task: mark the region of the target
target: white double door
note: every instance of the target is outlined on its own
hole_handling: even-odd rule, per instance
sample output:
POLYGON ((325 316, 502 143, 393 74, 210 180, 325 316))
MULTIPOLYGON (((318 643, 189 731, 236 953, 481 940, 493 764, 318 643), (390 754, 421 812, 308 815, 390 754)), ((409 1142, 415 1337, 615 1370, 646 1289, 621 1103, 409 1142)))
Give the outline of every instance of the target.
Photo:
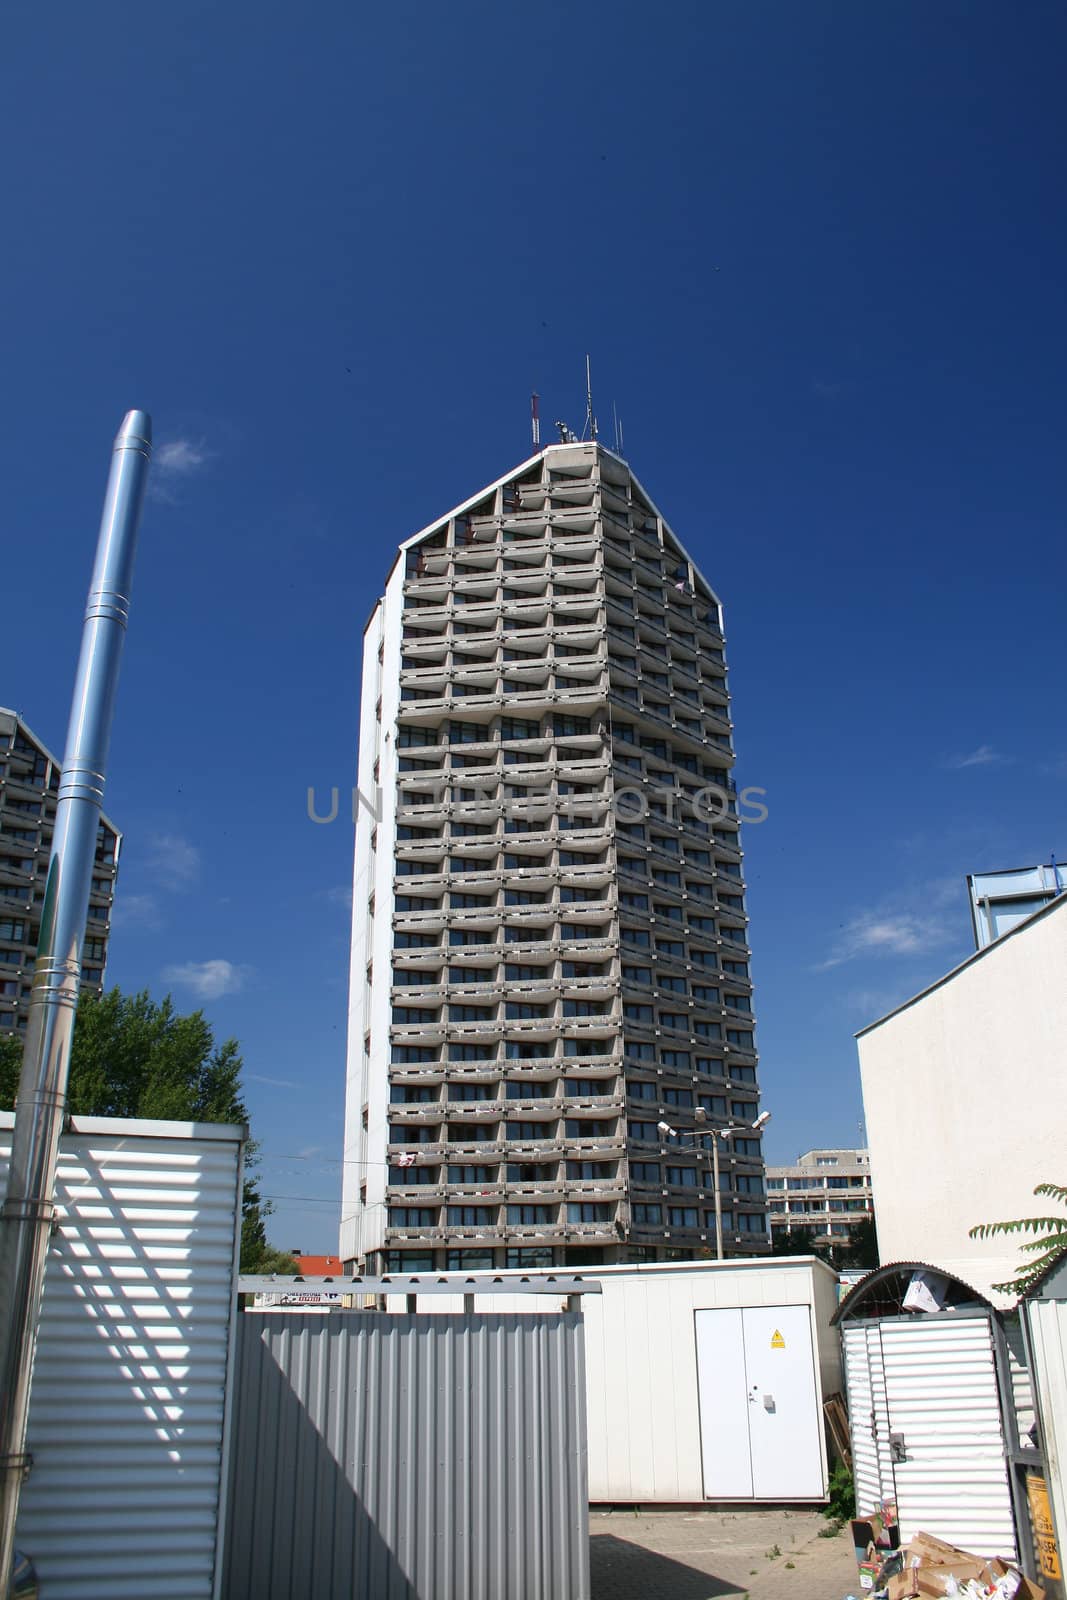
POLYGON ((809 1307, 802 1306, 698 1310, 695 1315, 704 1496, 709 1499, 793 1500, 821 1498, 825 1493, 821 1418, 818 1404, 809 1307))

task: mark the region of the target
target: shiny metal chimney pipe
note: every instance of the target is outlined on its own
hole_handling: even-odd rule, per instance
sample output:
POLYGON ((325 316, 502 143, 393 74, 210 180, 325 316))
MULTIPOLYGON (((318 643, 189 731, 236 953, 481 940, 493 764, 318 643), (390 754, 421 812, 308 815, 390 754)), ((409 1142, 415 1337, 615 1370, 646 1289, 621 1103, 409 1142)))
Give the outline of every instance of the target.
POLYGON ((128 411, 116 437, 88 601, 62 770, 18 1094, 7 1192, 0 1215, 0 1594, 8 1595, 20 1490, 30 1464, 25 1449, 32 1371, 47 1253, 53 1224, 59 1139, 64 1127, 72 1035, 80 983, 81 959, 105 781, 105 770, 128 612, 136 542, 151 451, 151 422, 145 411, 128 411))

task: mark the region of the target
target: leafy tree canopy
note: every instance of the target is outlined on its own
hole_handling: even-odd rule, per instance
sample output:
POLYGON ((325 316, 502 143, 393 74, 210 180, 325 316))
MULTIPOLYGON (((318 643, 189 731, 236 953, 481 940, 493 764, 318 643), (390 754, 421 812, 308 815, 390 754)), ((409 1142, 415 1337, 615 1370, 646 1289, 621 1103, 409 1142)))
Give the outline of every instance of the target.
POLYGON ((787 1235, 784 1230, 775 1231, 772 1237, 772 1255, 816 1255, 836 1268, 872 1269, 879 1264, 877 1241, 874 1221, 865 1218, 852 1227, 848 1238, 830 1243, 808 1226, 794 1226, 787 1235))
MULTIPOLYGON (((212 1027, 201 1011, 180 1016, 168 995, 161 1003, 153 1001, 146 990, 130 997, 115 987, 100 997, 86 992, 80 998, 72 1045, 68 1100, 71 1114, 244 1124, 249 1122, 240 1079, 243 1064, 236 1039, 216 1045, 212 1027)), ((245 1146, 245 1181, 242 1211, 241 1270, 248 1272, 294 1272, 293 1259, 267 1245, 265 1223, 272 1206, 262 1200, 254 1176, 255 1144, 245 1146)), ((21 1042, 13 1037, 0 1039, 0 1109, 13 1109, 18 1083, 21 1042)))
MULTIPOLYGON (((1043 1216, 1038 1217, 980 1224, 970 1229, 969 1236, 978 1240, 1000 1235, 1039 1235, 1021 1243, 1019 1248, 1031 1258, 1020 1263, 1013 1278, 993 1286, 1006 1293, 1022 1296, 1051 1265, 1067 1252, 1067 1216, 1043 1216)), ((1043 1182, 1034 1189, 1035 1196, 1049 1198, 1067 1206, 1067 1187, 1043 1182)))

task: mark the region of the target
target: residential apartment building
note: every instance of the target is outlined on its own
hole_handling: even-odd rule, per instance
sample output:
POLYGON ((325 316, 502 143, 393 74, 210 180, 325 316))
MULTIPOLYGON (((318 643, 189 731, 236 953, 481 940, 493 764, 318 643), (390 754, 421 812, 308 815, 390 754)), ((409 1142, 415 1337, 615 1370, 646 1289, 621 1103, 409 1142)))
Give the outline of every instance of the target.
MULTIPOLYGON (((346 1263, 391 1270, 564 1265, 691 1256, 714 1246, 714 1197, 696 1112, 713 1124, 751 1123, 759 1110, 748 943, 723 633, 718 600, 625 463, 598 444, 569 443, 545 449, 404 543, 365 633, 356 836, 341 1254, 346 1263), (660 1121, 680 1129, 683 1138, 664 1143, 660 1121)), ((747 1130, 724 1147, 721 1182, 727 1250, 747 1255, 768 1249, 760 1136, 747 1130)))
POLYGON ((857 1223, 874 1219, 869 1152, 865 1149, 818 1149, 802 1154, 794 1165, 766 1167, 766 1182, 772 1239, 788 1238, 797 1228, 813 1230, 817 1244, 845 1244, 857 1223))
MULTIPOLYGON (((58 761, 15 712, 0 707, 0 1030, 25 1031, 53 833, 60 769, 58 761)), ((121 835, 109 820, 101 818, 82 962, 82 987, 98 993, 102 991, 121 835)))

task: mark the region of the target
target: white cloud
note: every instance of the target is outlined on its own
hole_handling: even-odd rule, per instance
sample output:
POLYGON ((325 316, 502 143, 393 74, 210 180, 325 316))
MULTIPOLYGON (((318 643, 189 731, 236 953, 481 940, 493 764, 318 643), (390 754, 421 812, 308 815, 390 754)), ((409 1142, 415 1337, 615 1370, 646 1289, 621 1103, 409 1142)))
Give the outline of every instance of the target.
POLYGON ((242 988, 248 969, 223 959, 216 959, 199 963, 191 962, 169 966, 163 970, 162 977, 165 982, 191 988, 198 998, 205 1000, 214 1000, 236 992, 242 988))
POLYGON ((149 497, 164 504, 176 504, 179 498, 177 487, 206 467, 213 458, 213 452, 208 449, 204 441, 185 437, 180 437, 163 442, 154 449, 148 487, 149 497))
POLYGON ((844 1011, 863 1025, 884 1016, 909 996, 910 988, 905 985, 896 989, 884 988, 861 988, 849 991, 842 997, 841 1004, 844 1011))
POLYGON ((331 904, 342 908, 350 912, 353 905, 353 891, 351 885, 336 885, 322 891, 323 897, 331 904))
POLYGON ((198 879, 200 870, 200 855, 198 849, 188 840, 177 834, 169 833, 154 836, 150 844, 149 864, 162 886, 175 891, 187 889, 198 879))
POLYGON ((927 913, 871 911, 863 913, 844 925, 834 945, 831 956, 819 965, 818 970, 826 970, 864 956, 892 956, 921 954, 950 942, 954 935, 948 922, 940 916, 927 913))
POLYGON ((244 1075, 249 1080, 273 1086, 296 1090, 300 1086, 293 1081, 247 1071, 244 1075))
POLYGON ((111 920, 113 927, 138 928, 155 931, 162 927, 162 920, 155 897, 150 894, 124 894, 120 886, 112 911, 111 920))
POLYGON ((1002 763, 1006 758, 990 745, 986 744, 980 746, 967 755, 949 758, 946 764, 951 770, 960 770, 972 767, 1002 763))
POLYGON ((186 476, 200 469, 210 460, 210 455, 203 442, 185 438, 178 438, 161 444, 153 451, 153 461, 156 471, 166 476, 186 476))

